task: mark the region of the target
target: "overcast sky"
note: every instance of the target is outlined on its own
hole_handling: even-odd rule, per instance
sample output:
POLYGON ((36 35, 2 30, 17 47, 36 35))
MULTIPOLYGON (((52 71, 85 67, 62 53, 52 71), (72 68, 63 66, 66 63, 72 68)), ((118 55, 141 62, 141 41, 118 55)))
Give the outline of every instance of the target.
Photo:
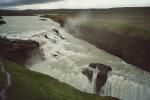
POLYGON ((69 8, 73 9, 73 8, 77 9, 78 7, 78 9, 83 8, 83 9, 90 8, 104 8, 121 7, 129 7, 146 6, 150 6, 150 0, 0 0, 0 8, 7 9, 22 9, 20 10, 25 9, 56 9, 65 8, 69 8))

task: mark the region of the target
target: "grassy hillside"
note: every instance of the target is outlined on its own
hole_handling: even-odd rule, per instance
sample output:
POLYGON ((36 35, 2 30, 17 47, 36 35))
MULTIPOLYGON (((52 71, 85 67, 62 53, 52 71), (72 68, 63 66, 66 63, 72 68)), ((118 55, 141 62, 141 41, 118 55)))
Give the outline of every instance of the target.
POLYGON ((22 66, 18 65, 15 63, 9 61, 5 61, 4 64, 7 71, 11 74, 12 80, 12 84, 10 90, 10 94, 9 99, 12 100, 117 100, 117 99, 110 97, 102 97, 95 95, 84 93, 77 90, 70 86, 60 82, 57 80, 53 78, 46 75, 41 74, 36 72, 31 71, 22 66))

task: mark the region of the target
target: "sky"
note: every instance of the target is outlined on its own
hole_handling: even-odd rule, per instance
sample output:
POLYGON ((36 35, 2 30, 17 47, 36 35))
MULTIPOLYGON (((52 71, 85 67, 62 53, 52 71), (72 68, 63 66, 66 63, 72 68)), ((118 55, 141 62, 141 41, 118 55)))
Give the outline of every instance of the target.
POLYGON ((63 8, 78 9, 96 8, 105 8, 122 7, 137 7, 150 6, 150 0, 0 0, 0 9, 16 9, 20 10, 29 9, 59 9, 63 8))

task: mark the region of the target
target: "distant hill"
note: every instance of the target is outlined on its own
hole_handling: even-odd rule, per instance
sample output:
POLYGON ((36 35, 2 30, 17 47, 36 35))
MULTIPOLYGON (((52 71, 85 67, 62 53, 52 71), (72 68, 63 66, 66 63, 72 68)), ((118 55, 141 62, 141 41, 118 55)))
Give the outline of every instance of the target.
POLYGON ((118 14, 140 14, 138 13, 143 14, 149 14, 150 16, 150 7, 126 7, 124 8, 118 8, 102 9, 52 9, 36 10, 29 9, 27 10, 0 10, 0 15, 3 16, 13 16, 18 15, 22 16, 27 15, 42 14, 65 14, 80 13, 82 12, 87 13, 85 12, 90 13, 96 13, 94 14, 100 13, 107 14, 109 13, 116 14, 120 13, 118 14))

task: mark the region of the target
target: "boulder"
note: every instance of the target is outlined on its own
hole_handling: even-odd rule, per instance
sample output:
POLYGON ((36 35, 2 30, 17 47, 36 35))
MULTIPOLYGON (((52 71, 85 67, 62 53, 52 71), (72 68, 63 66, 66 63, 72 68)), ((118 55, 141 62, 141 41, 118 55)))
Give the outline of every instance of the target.
POLYGON ((24 65, 26 64, 29 59, 32 55, 32 53, 37 52, 39 49, 39 43, 35 42, 37 41, 27 40, 11 39, 3 38, 5 37, 0 37, 0 55, 2 58, 17 62, 18 63, 24 65))

